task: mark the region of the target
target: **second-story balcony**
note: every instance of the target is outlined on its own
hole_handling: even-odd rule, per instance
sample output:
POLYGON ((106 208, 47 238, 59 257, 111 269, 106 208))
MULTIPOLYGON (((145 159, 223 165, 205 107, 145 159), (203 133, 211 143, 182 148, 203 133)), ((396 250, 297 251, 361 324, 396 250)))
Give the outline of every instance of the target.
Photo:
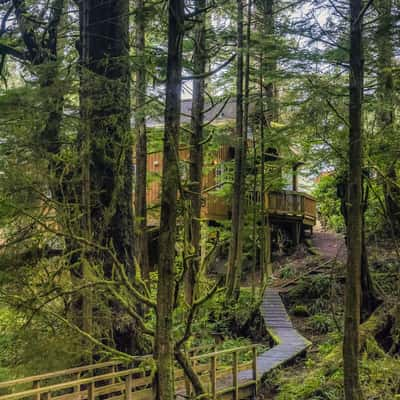
MULTIPOLYGON (((304 225, 311 226, 315 225, 316 221, 316 200, 311 196, 303 192, 289 191, 275 191, 264 194, 264 200, 265 210, 269 216, 276 217, 282 219, 300 220, 304 225)), ((211 194, 207 196, 203 209, 203 217, 207 219, 214 220, 228 219, 230 215, 230 204, 223 198, 211 194)), ((258 192, 255 199, 252 193, 246 194, 246 201, 248 205, 254 204, 254 201, 259 204, 261 200, 261 194, 258 192)))

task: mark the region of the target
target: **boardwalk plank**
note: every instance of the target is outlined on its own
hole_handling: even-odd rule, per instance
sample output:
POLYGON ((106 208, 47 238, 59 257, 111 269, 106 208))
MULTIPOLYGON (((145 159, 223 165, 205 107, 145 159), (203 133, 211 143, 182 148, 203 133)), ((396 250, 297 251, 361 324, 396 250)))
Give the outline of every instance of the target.
MULTIPOLYGON (((257 358, 257 373, 260 378, 271 370, 284 364, 293 359, 304 351, 310 346, 310 342, 306 339, 294 328, 279 294, 279 289, 269 288, 265 292, 262 304, 260 310, 268 329, 271 329, 274 335, 279 341, 277 345, 261 354, 257 358)), ((239 381, 243 381, 251 379, 252 370, 246 370, 239 373, 239 381)))

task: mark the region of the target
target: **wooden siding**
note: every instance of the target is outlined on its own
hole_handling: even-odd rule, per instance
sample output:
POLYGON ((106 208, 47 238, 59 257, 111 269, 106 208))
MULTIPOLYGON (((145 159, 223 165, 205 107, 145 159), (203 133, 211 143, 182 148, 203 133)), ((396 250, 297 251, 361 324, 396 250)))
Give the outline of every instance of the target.
MULTIPOLYGON (((207 189, 216 187, 217 182, 215 172, 216 166, 222 162, 230 159, 230 145, 222 145, 215 153, 211 164, 204 167, 210 171, 203 176, 203 181, 202 183, 204 192, 203 197, 202 218, 221 219, 225 219, 229 217, 230 204, 226 200, 214 194, 207 192, 207 189)), ((157 209, 161 199, 161 179, 163 156, 162 152, 148 153, 147 164, 148 178, 147 193, 147 202, 149 209, 149 223, 152 225, 157 223, 157 209)), ((180 160, 184 162, 189 159, 190 151, 186 148, 179 151, 180 160)))
MULTIPOLYGON (((264 197, 266 209, 270 215, 278 215, 282 217, 301 219, 305 225, 313 226, 316 222, 316 202, 314 198, 305 193, 289 191, 281 191, 279 192, 272 192, 264 197)), ((216 174, 216 167, 224 161, 230 160, 232 156, 229 145, 223 145, 216 151, 211 163, 204 168, 208 171, 203 177, 203 203, 201 216, 205 219, 215 220, 230 219, 230 201, 214 192, 218 190, 216 174)), ((157 224, 159 210, 157 209, 161 199, 161 184, 160 184, 163 160, 163 156, 162 152, 148 154, 147 165, 149 180, 147 190, 147 201, 149 209, 149 222, 152 226, 157 224)), ((189 149, 186 148, 179 151, 180 160, 185 163, 189 158, 189 149)), ((249 204, 253 202, 251 193, 246 196, 249 204)), ((257 192, 257 203, 261 201, 260 194, 257 192)))

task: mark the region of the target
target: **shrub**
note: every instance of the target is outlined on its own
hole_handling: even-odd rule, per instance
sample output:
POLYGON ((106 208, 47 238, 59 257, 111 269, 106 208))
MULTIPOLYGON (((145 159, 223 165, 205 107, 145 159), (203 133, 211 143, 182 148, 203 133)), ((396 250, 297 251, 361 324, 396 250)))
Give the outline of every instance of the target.
POLYGON ((312 330, 320 334, 325 334, 333 330, 334 328, 334 323, 331 317, 327 315, 323 314, 316 314, 311 317, 309 321, 309 325, 312 330))
POLYGON ((308 317, 310 314, 308 310, 307 306, 303 305, 295 305, 291 310, 293 315, 299 317, 308 317))

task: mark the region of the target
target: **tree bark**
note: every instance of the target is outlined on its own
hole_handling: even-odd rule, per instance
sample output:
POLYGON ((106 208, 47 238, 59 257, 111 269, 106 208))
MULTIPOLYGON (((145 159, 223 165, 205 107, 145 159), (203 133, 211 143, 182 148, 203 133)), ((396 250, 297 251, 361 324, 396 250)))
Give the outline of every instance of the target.
MULTIPOLYGON (((361 320, 365 321, 381 303, 379 296, 375 287, 374 282, 369 269, 368 253, 366 244, 365 229, 365 216, 368 206, 368 188, 364 183, 364 177, 362 177, 362 239, 361 273, 361 320)), ((341 202, 341 212, 343 216, 347 232, 346 239, 346 243, 348 246, 349 224, 349 212, 348 208, 349 200, 349 195, 348 191, 349 187, 349 179, 347 174, 339 177, 337 185, 337 194, 341 202)))
POLYGON ((147 138, 145 118, 146 94, 146 66, 145 43, 145 25, 144 0, 136 0, 136 14, 135 18, 136 28, 136 103, 135 121, 136 129, 136 168, 135 191, 135 218, 137 222, 135 229, 136 235, 136 255, 138 263, 142 271, 143 276, 147 279, 149 272, 149 254, 147 230, 147 205, 146 200, 147 178, 147 138))
POLYGON ((261 110, 260 111, 260 132, 262 159, 261 160, 261 192, 263 195, 263 201, 261 203, 260 211, 262 216, 260 237, 261 247, 261 278, 262 282, 272 275, 271 250, 271 230, 268 213, 265 209, 265 195, 269 195, 266 191, 265 172, 265 129, 270 130, 272 121, 277 120, 276 93, 275 86, 273 82, 273 75, 276 70, 276 61, 275 57, 271 56, 272 38, 275 30, 274 13, 273 15, 274 4, 274 0, 265 0, 261 2, 262 18, 262 32, 266 39, 267 44, 261 56, 260 69, 261 76, 260 81, 261 110))
MULTIPOLYGON (((194 290, 196 278, 199 270, 201 255, 201 224, 200 220, 201 216, 201 199, 202 185, 203 163, 203 145, 204 101, 205 81, 204 77, 193 79, 193 92, 191 122, 192 132, 190 138, 190 167, 189 171, 190 183, 190 240, 194 255, 189 262, 185 283, 185 287, 186 301, 191 305, 195 295, 194 290)), ((198 12, 197 21, 195 27, 194 41, 193 70, 195 76, 205 76, 207 59, 206 38, 206 17, 205 12, 206 4, 206 0, 197 0, 195 4, 195 12, 198 12)))
POLYGON ((350 39, 350 76, 349 93, 350 97, 349 110, 349 175, 348 198, 348 248, 347 271, 345 298, 345 316, 343 349, 344 371, 344 388, 346 400, 360 400, 362 397, 359 374, 359 346, 360 340, 359 336, 361 296, 362 228, 362 99, 363 77, 362 30, 362 19, 361 15, 362 5, 361 0, 351 0, 350 4, 351 12, 350 39))
MULTIPOLYGON (((118 0, 100 3, 95 0, 82 0, 80 6, 81 18, 81 91, 80 95, 81 119, 81 153, 84 166, 82 172, 83 187, 82 192, 86 225, 85 229, 91 240, 104 246, 113 248, 128 274, 133 275, 134 271, 133 191, 132 170, 132 136, 130 126, 130 73, 129 50, 129 8, 127 0, 118 0)), ((134 327, 130 324, 117 328, 113 327, 113 334, 119 350, 131 353, 136 352, 134 341, 134 327)), ((90 262, 101 266, 108 277, 112 275, 112 262, 107 254, 99 251, 91 251, 90 262)), ((112 303, 113 314, 119 312, 117 305, 112 303)))
POLYGON ((240 292, 240 285, 242 265, 243 247, 243 238, 245 186, 246 149, 247 143, 247 134, 243 127, 243 41, 243 5, 242 0, 237 0, 237 49, 236 58, 237 62, 236 81, 236 127, 235 160, 235 169, 232 198, 232 234, 229 251, 226 282, 227 290, 227 297, 233 299, 237 299, 240 292))
POLYGON ((177 219, 177 193, 179 181, 179 162, 178 158, 180 123, 182 62, 182 43, 184 32, 184 0, 170 0, 168 4, 168 50, 166 96, 164 134, 161 206, 159 247, 160 251, 159 260, 157 302, 157 316, 155 346, 158 373, 157 390, 158 400, 171 400, 175 399, 174 386, 174 364, 173 315, 174 307, 176 271, 175 266, 176 225, 177 219))

